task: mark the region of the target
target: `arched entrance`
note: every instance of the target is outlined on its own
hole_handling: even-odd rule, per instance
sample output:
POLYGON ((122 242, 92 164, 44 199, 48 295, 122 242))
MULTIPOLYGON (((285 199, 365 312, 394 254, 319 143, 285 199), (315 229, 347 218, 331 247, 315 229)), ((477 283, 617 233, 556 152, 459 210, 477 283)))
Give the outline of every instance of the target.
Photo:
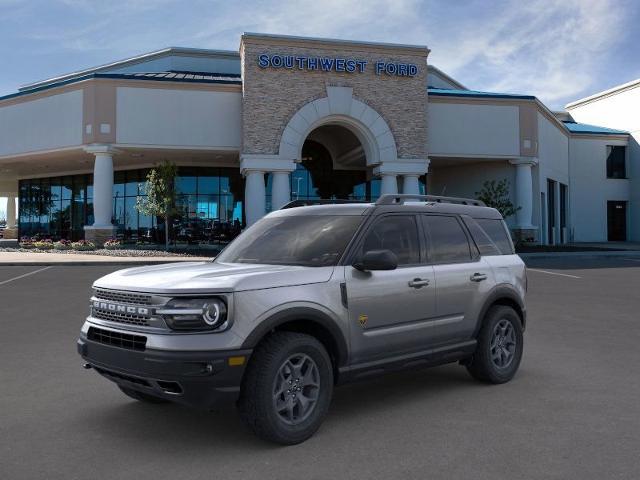
POLYGON ((349 129, 342 125, 330 123, 316 128, 311 131, 304 142, 302 148, 300 161, 291 176, 291 200, 324 199, 375 200, 380 194, 380 180, 373 176, 372 167, 367 166, 365 151, 358 137, 349 129))

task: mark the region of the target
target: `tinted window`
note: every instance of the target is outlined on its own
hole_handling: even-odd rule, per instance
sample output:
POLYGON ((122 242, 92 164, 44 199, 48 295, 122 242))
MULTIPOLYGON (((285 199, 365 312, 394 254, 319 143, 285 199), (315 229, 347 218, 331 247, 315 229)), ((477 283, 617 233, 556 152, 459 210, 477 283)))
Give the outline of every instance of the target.
POLYGON ((419 249, 419 240, 416 222, 413 216, 386 216, 376 221, 372 228, 367 231, 363 244, 361 253, 373 250, 386 249, 391 251, 398 257, 398 265, 418 264, 420 260, 419 249))
POLYGON ((513 246, 503 221, 498 219, 475 219, 476 221, 498 248, 503 255, 514 254, 513 246))
POLYGON ((476 245, 481 255, 501 255, 502 253, 489 236, 475 220, 469 217, 463 217, 464 221, 467 226, 476 245))
POLYGON ((620 179, 626 178, 626 146, 607 146, 607 178, 620 179))
POLYGON ((292 216, 264 218, 245 231, 235 240, 217 257, 216 262, 294 265, 316 267, 336 265, 350 240, 353 236, 363 217, 358 216, 334 216, 314 215, 312 216, 292 216))
POLYGON ((430 242, 430 259, 432 263, 452 263, 467 262, 471 260, 470 246, 466 235, 459 222, 455 217, 445 216, 423 216, 424 226, 428 233, 430 242))

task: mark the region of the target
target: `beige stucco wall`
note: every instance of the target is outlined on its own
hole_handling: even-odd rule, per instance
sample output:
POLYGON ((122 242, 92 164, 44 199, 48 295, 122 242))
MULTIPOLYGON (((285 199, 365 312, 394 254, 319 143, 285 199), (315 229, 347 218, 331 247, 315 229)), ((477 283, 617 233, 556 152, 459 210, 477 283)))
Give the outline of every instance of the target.
POLYGON ((278 41, 268 37, 260 38, 243 36, 241 51, 243 70, 243 113, 242 150, 244 154, 277 155, 283 130, 294 113, 309 102, 327 96, 327 86, 341 86, 353 88, 353 98, 362 101, 380 114, 390 127, 396 143, 399 158, 426 158, 427 60, 427 48, 389 47, 345 42, 326 44, 315 40, 278 41), (369 61, 365 73, 347 73, 287 69, 259 68, 258 57, 262 53, 271 54, 339 58, 354 58, 369 61), (376 75, 374 65, 376 61, 411 63, 418 65, 418 74, 412 77, 376 75))

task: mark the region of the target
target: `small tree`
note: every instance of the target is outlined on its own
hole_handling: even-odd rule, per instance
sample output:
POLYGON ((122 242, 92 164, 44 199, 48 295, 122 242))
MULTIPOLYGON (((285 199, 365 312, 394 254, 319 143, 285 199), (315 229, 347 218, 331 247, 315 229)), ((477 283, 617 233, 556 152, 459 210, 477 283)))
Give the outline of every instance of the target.
POLYGON ((164 161, 149 172, 146 178, 147 184, 143 188, 147 197, 137 196, 136 209, 144 215, 160 217, 164 219, 165 225, 165 242, 166 250, 169 250, 169 221, 172 216, 176 214, 176 194, 174 180, 177 174, 177 165, 168 161, 164 161))
POLYGON ((480 192, 475 193, 477 199, 482 201, 488 206, 496 209, 501 213, 504 218, 514 215, 521 207, 515 207, 510 199, 509 192, 509 183, 506 178, 496 182, 496 180, 485 181, 480 192))

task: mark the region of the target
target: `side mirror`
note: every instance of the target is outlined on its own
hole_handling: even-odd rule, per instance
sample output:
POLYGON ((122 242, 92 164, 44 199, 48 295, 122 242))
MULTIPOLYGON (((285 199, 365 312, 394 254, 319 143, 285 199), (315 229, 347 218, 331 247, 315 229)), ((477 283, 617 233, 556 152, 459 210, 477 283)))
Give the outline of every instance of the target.
POLYGON ((390 250, 383 249, 381 250, 371 250, 364 253, 360 259, 351 265, 356 269, 360 271, 393 270, 397 268, 398 264, 397 256, 390 250))

